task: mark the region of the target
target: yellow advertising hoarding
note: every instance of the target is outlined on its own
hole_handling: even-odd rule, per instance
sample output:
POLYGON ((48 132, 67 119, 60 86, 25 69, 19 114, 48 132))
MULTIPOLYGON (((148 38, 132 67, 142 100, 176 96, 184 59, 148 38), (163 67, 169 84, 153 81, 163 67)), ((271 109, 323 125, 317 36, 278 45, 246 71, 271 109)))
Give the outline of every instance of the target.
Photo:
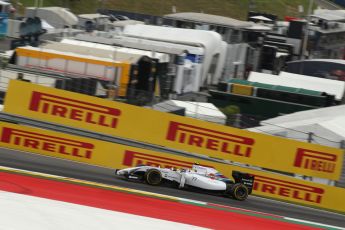
POLYGON ((255 175, 255 181, 253 191, 254 194, 271 198, 283 200, 300 204, 333 210, 340 212, 345 212, 345 207, 343 199, 345 195, 345 189, 318 184, 289 177, 256 170, 238 167, 190 157, 186 157, 165 153, 161 153, 107 142, 74 136, 52 131, 0 122, 0 147, 2 147, 30 152, 47 156, 65 159, 111 168, 122 168, 131 167, 141 164, 164 167, 185 168, 190 168, 195 161, 202 165, 215 168, 225 175, 230 176, 233 170, 246 172, 255 175))
POLYGON ((343 151, 339 149, 281 138, 220 125, 212 123, 153 110, 66 91, 37 85, 25 82, 11 80, 5 100, 4 112, 15 114, 35 119, 47 121, 64 125, 122 137, 190 152, 202 154, 209 156, 276 170, 335 180, 339 179, 342 167, 343 157, 343 151))

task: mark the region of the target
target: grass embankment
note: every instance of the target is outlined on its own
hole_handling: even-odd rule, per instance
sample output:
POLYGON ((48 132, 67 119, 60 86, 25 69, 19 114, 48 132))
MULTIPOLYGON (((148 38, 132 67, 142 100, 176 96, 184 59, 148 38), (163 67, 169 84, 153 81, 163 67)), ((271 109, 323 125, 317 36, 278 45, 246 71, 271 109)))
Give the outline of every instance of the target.
POLYGON ((282 19, 285 15, 294 16, 303 16, 298 11, 298 6, 303 5, 305 11, 307 11, 308 0, 186 0, 108 0, 12 0, 12 3, 21 2, 23 6, 34 6, 36 2, 43 2, 43 6, 62 6, 70 9, 76 14, 95 12, 98 8, 114 9, 156 15, 162 15, 172 13, 173 6, 175 6, 177 12, 201 12, 205 13, 225 16, 245 20, 247 13, 250 7, 252 10, 276 14, 282 19), (249 3, 249 2, 254 2, 251 8, 249 3))

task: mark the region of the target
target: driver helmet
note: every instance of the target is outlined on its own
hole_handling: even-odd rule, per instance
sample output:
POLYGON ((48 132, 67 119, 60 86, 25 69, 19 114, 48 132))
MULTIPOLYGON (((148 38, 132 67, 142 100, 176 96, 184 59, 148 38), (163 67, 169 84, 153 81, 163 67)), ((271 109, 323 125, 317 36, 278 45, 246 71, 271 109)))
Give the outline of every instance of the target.
POLYGON ((208 173, 210 174, 206 175, 212 179, 215 179, 216 177, 217 176, 213 173, 208 173))

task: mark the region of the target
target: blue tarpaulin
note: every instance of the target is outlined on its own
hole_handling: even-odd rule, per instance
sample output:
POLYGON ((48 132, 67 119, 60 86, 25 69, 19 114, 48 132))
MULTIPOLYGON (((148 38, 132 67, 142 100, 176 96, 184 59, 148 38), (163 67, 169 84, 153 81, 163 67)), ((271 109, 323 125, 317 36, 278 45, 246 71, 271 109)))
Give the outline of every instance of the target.
POLYGON ((6 13, 0 13, 0 36, 6 36, 7 32, 8 22, 8 14, 6 13))

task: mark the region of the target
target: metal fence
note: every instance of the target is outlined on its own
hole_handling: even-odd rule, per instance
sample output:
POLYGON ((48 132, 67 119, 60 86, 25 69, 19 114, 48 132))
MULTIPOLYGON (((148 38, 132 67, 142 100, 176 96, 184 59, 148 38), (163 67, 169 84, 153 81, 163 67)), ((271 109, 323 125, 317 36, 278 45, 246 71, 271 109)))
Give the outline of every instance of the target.
MULTIPOLYGON (((127 94, 127 98, 122 98, 117 96, 116 91, 117 90, 115 86, 109 87, 104 88, 104 95, 103 97, 109 100, 118 100, 127 103, 140 106, 149 105, 155 104, 161 100, 159 97, 155 96, 154 92, 150 92, 139 90, 129 88, 127 94)), ((330 140, 324 137, 322 137, 310 132, 303 132, 298 130, 294 130, 294 132, 298 132, 300 136, 293 138, 287 136, 287 138, 295 139, 308 142, 343 148, 345 147, 345 141, 338 141, 330 140)), ((28 75, 24 75, 24 79, 29 80, 34 84, 44 85, 52 87, 55 87, 56 80, 61 80, 61 78, 58 78, 35 75, 32 76, 28 75)), ((15 71, 13 72, 6 70, 0 70, 0 91, 5 92, 9 79, 15 79, 17 76, 15 71), (11 75, 9 77, 6 75, 11 75)), ((235 127, 240 127, 243 121, 243 117, 238 114, 233 114, 227 116, 227 125, 235 127)), ((343 168, 343 172, 340 180, 335 184, 340 187, 345 187, 345 171, 344 167, 345 163, 345 159, 344 158, 343 168)), ((51 127, 48 123, 41 121, 36 121, 35 126, 39 126, 44 128, 51 127)), ((18 116, 20 118, 9 118, 7 115, 6 119, 11 121, 12 123, 15 119, 19 119, 19 123, 23 123, 26 119, 18 116)), ((283 133, 274 134, 270 133, 262 132, 267 134, 272 135, 284 136, 283 133)), ((73 89, 76 91, 80 91, 83 87, 77 85, 75 86, 79 88, 73 89)), ((33 124, 33 120, 29 120, 29 124, 33 124)), ((61 131, 66 132, 66 131, 63 127, 61 131)), ((56 130, 57 125, 53 125, 56 130)), ((200 105, 199 109, 204 106, 200 105)), ((4 119, 5 115, 2 115, 4 119)), ((105 137, 104 135, 101 137, 105 137)))
POLYGON ((72 75, 51 71, 39 69, 21 67, 13 65, 9 65, 6 69, 0 69, 0 98, 3 98, 8 87, 9 81, 12 79, 18 79, 39 85, 56 88, 103 98, 110 100, 117 100, 131 104, 140 106, 149 105, 159 102, 162 99, 152 91, 147 91, 130 88, 127 89, 126 96, 122 97, 119 96, 120 87, 111 83, 111 82, 98 79, 72 75))

